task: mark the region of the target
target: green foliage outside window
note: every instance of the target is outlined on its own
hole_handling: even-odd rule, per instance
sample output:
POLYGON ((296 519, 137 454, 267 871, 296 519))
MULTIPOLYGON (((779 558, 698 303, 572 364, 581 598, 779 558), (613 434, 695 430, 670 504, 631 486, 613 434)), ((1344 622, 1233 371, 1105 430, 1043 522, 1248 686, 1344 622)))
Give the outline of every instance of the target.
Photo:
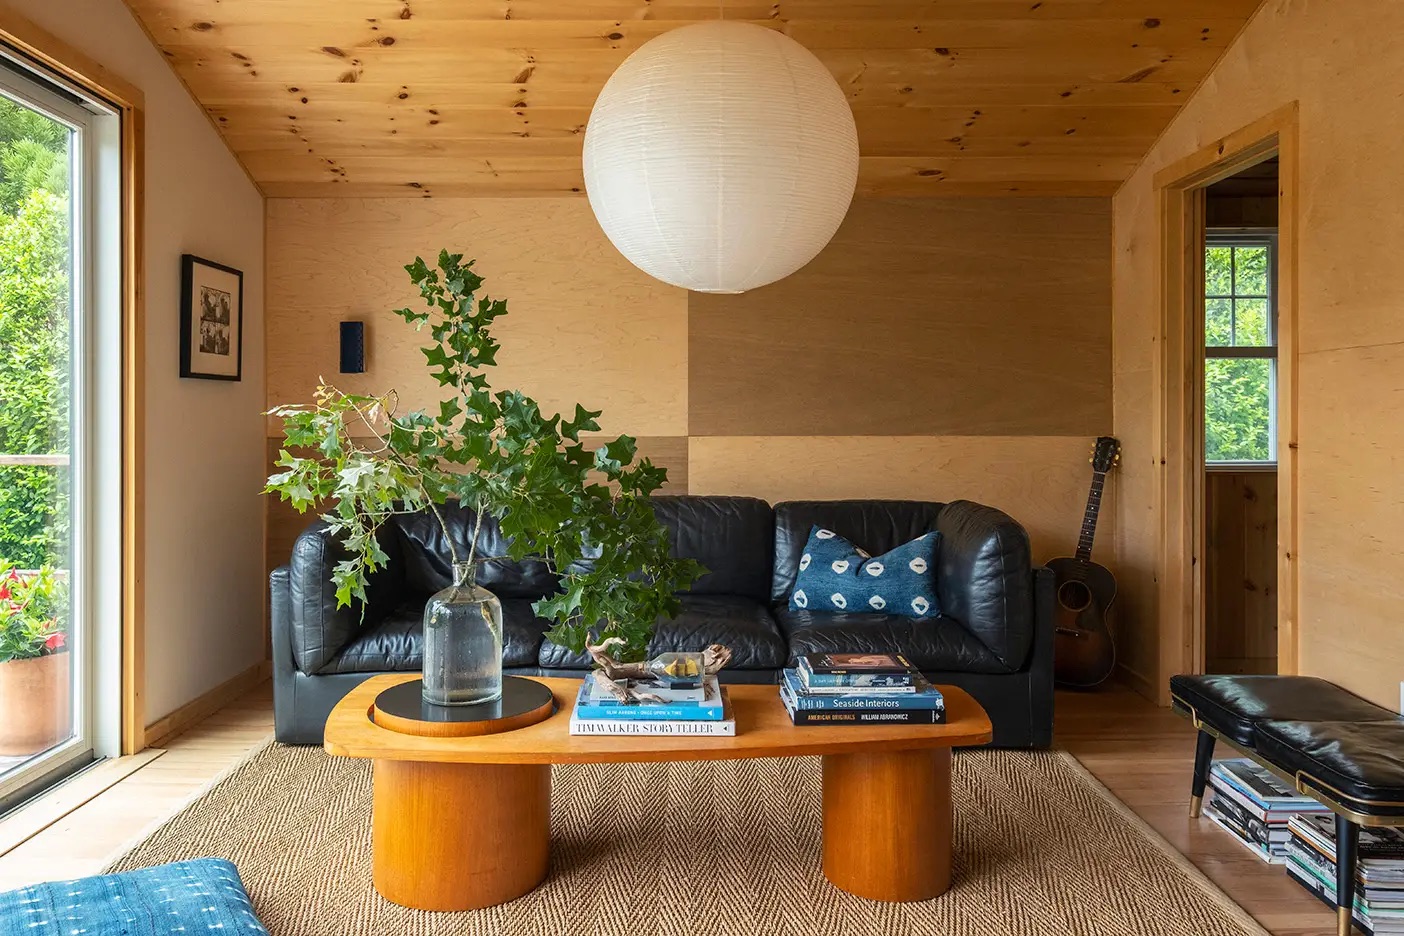
POLYGON ((1224 245, 1207 246, 1205 257, 1205 461, 1272 461, 1275 456, 1272 446, 1272 424, 1275 360, 1270 357, 1216 357, 1215 348, 1271 347, 1274 343, 1269 295, 1271 262, 1267 245, 1224 245))
MULTIPOLYGON (((67 129, 44 116, 0 97, 0 454, 38 455, 68 452, 69 334, 69 218, 67 172, 67 129)), ((66 565, 68 470, 62 466, 0 466, 0 558, 22 569, 66 565)))

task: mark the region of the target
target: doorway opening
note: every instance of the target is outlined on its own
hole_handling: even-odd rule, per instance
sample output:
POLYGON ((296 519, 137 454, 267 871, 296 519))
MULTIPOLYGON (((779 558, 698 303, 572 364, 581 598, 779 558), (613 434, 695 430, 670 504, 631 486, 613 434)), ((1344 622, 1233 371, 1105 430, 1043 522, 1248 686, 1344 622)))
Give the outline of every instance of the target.
POLYGON ((1159 645, 1159 702, 1169 704, 1168 675, 1220 669, 1265 669, 1286 675, 1297 672, 1296 256, 1298 152, 1298 113, 1293 102, 1157 171, 1154 178, 1160 212, 1161 327, 1156 379, 1155 435, 1160 549, 1156 563, 1159 645), (1241 544, 1224 525, 1208 529, 1211 488, 1216 511, 1236 507, 1239 525, 1254 530, 1251 551, 1246 532, 1241 544), (1266 477, 1254 476, 1252 497, 1217 473, 1246 475, 1249 469, 1273 475, 1275 511, 1267 507, 1266 477), (1250 643, 1242 622, 1249 613, 1262 623, 1250 643), (1228 571, 1230 554, 1253 576, 1228 571), (1257 202, 1231 199, 1248 188, 1257 202), (1271 546, 1272 572, 1267 571, 1262 552, 1271 546), (1276 217, 1261 214, 1273 201, 1274 184, 1276 217), (1207 626, 1212 602, 1218 626, 1207 626), (1242 176, 1221 189, 1215 185, 1242 176), (1275 654, 1263 642, 1275 642, 1275 654))
POLYGON ((1204 580, 1204 671, 1212 673, 1277 673, 1277 420, 1278 322, 1277 305, 1279 157, 1274 156, 1204 188, 1204 220, 1202 345, 1204 356, 1203 440, 1204 580))

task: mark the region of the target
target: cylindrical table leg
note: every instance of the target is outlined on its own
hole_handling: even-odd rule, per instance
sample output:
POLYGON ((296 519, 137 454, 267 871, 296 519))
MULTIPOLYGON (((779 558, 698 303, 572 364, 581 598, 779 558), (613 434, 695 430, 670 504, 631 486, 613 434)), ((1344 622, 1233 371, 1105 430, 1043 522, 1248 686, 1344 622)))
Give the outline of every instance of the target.
POLYGON ((826 877, 837 887, 861 897, 887 901, 911 901, 932 898, 945 892, 950 886, 952 855, 951 751, 947 748, 902 751, 829 755, 823 757, 823 866, 826 877))
POLYGON ((452 764, 375 760, 373 787, 373 881, 378 892, 391 902, 414 909, 440 911, 479 909, 509 901, 530 891, 546 877, 549 859, 550 765, 452 764))

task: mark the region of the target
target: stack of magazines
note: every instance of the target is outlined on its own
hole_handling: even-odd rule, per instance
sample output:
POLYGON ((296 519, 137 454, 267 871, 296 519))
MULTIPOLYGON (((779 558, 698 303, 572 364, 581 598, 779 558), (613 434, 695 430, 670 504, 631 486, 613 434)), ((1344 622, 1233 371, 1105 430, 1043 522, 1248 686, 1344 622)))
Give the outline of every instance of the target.
POLYGON ((593 674, 583 680, 570 721, 570 735, 662 735, 733 736, 736 732, 734 719, 730 714, 724 690, 720 687, 716 676, 701 677, 698 685, 681 689, 662 680, 629 680, 623 684, 644 701, 622 702, 604 686, 597 683, 593 674))
MULTIPOLYGON (((1376 936, 1396 936, 1404 933, 1404 830, 1393 828, 1364 828, 1359 829, 1357 876, 1353 912, 1354 919, 1361 929, 1376 936)), ((1290 876, 1329 905, 1334 907, 1336 871, 1336 846, 1334 817, 1322 815, 1298 815, 1289 820, 1290 837, 1287 847, 1287 869, 1290 876)))
POLYGON ((1264 861, 1275 864, 1286 864, 1289 834, 1288 823, 1294 815, 1327 813, 1327 808, 1314 799, 1298 793, 1265 768, 1246 757, 1214 761, 1210 772, 1208 797, 1203 811, 1206 816, 1231 834, 1264 861))
POLYGON ((940 724, 946 721, 943 696, 904 657, 894 654, 810 654, 799 658, 797 666, 783 671, 779 694, 793 723, 797 725, 918 724, 940 724))

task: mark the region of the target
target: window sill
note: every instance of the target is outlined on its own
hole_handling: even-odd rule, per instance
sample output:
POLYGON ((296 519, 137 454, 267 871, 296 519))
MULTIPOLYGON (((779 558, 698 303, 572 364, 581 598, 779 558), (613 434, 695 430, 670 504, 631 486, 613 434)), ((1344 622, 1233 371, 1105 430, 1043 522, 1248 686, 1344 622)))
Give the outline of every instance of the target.
POLYGON ((1212 473, 1276 473, 1279 465, 1275 462, 1209 462, 1204 465, 1205 472, 1212 473))

